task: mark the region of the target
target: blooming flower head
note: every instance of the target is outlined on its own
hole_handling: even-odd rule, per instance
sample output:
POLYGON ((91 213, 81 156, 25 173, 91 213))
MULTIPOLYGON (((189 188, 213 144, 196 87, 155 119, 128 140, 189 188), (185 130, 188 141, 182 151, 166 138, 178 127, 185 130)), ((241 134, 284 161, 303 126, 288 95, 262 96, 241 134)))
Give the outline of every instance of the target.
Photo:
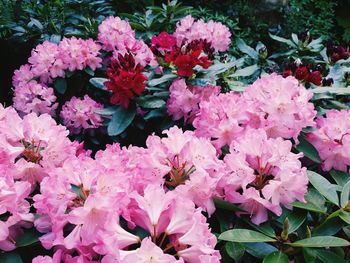
POLYGON ((281 206, 291 209, 291 203, 296 200, 304 201, 304 196, 307 191, 308 180, 305 168, 302 168, 299 159, 303 155, 291 153, 292 143, 281 138, 269 138, 264 130, 260 129, 249 129, 240 137, 235 140, 230 146, 230 154, 226 155, 224 160, 227 166, 226 167, 227 174, 222 177, 218 187, 226 200, 235 203, 239 204, 246 214, 250 215, 253 223, 258 224, 267 221, 267 212, 268 210, 278 215, 282 213, 281 206))
POLYGON ((108 51, 112 51, 115 49, 124 49, 126 43, 130 38, 135 39, 135 33, 128 22, 124 20, 122 20, 118 17, 113 17, 111 16, 106 19, 100 24, 98 29, 99 33, 98 35, 98 39, 102 44, 104 49, 108 51))
POLYGON ((101 116, 94 112, 95 110, 104 108, 103 106, 92 99, 86 94, 83 99, 78 98, 74 97, 69 101, 67 101, 63 106, 60 115, 63 120, 64 125, 74 133, 80 133, 82 129, 97 128, 101 126, 102 120, 101 116))
POLYGON ((29 64, 24 64, 26 65, 22 65, 19 69, 15 70, 14 75, 12 79, 12 83, 15 88, 20 84, 22 83, 26 83, 33 79, 34 75, 29 64))
POLYGON ((176 38, 166 32, 161 32, 158 36, 154 36, 151 38, 151 42, 154 47, 159 51, 171 51, 171 50, 176 44, 176 38))
POLYGON ((39 114, 43 114, 46 113, 52 116, 55 115, 55 111, 58 105, 56 102, 56 97, 53 89, 45 86, 36 82, 34 79, 29 82, 23 82, 14 88, 13 106, 22 114, 28 114, 32 112, 39 114))
POLYGON ((316 128, 318 129, 307 134, 307 140, 314 145, 323 161, 322 165, 323 171, 328 171, 333 168, 339 170, 347 172, 350 164, 350 136, 350 127, 349 123, 350 117, 350 111, 346 110, 329 110, 325 117, 318 117, 316 121, 316 128))
POLYGON ((313 126, 314 122, 313 120, 316 115, 313 104, 308 101, 312 98, 313 93, 305 89, 305 87, 299 84, 295 78, 291 77, 284 78, 276 74, 271 74, 271 75, 260 78, 247 88, 244 92, 244 98, 249 102, 253 104, 261 120, 261 125, 260 127, 266 130, 269 137, 282 137, 287 139, 292 138, 296 140, 302 129, 308 126, 313 126))
POLYGON ((217 96, 220 92, 220 87, 216 86, 209 85, 203 86, 187 86, 184 79, 176 79, 169 88, 170 96, 167 102, 167 109, 168 113, 172 116, 174 120, 178 120, 184 118, 185 122, 192 122, 196 115, 199 111, 199 104, 201 101, 205 101, 209 100, 210 96, 217 96))
POLYGON ((140 95, 144 90, 146 86, 145 82, 147 78, 143 73, 142 75, 143 68, 140 64, 136 64, 134 57, 130 54, 126 54, 123 56, 119 54, 118 59, 119 60, 113 59, 110 66, 107 70, 107 74, 109 78, 104 84, 107 88, 113 92, 113 94, 110 100, 112 104, 120 104, 124 107, 127 108, 131 99, 135 97, 140 95))
POLYGON ((197 136, 211 139, 217 150, 220 150, 225 145, 230 145, 233 140, 244 132, 247 127, 259 127, 261 124, 260 118, 255 115, 255 110, 254 105, 250 102, 245 100, 243 96, 238 93, 231 92, 229 93, 220 94, 217 96, 212 96, 207 100, 202 100, 200 103, 200 109, 193 122, 193 126, 196 128, 195 132, 197 136))
POLYGON ((64 68, 71 70, 69 71, 82 70, 85 68, 90 67, 93 71, 102 66, 101 65, 102 60, 99 56, 98 58, 100 47, 98 44, 91 39, 86 40, 74 37, 70 38, 64 38, 59 44, 59 58, 62 62, 64 64, 64 68))
POLYGON ((40 182, 47 172, 53 167, 60 166, 67 157, 71 155, 75 155, 76 150, 76 146, 67 138, 68 132, 64 126, 57 125, 55 121, 47 114, 43 114, 39 116, 33 113, 25 115, 22 120, 12 108, 3 109, 5 116, 0 119, 0 128, 2 131, 0 138, 0 146, 8 153, 18 172, 15 179, 21 179, 29 182, 33 184, 38 181, 40 182))
POLYGON ((176 26, 176 30, 173 37, 176 37, 177 45, 180 46, 185 42, 189 43, 194 40, 205 40, 210 43, 212 48, 214 48, 216 52, 220 51, 221 52, 228 50, 228 48, 231 42, 230 38, 231 34, 228 27, 219 22, 215 22, 211 20, 209 22, 205 22, 202 20, 197 20, 196 22, 192 16, 188 15, 179 21, 176 26))
MULTIPOLYGON (((137 164, 139 176, 138 180, 149 182, 150 180, 141 178, 148 178, 150 175, 156 183, 164 185, 165 187, 191 199, 195 204, 212 214, 215 210, 212 199, 216 194, 215 189, 218 181, 222 173, 223 163, 218 159, 215 148, 211 144, 209 140, 202 138, 197 138, 192 131, 183 131, 177 127, 173 127, 167 131, 163 132, 168 136, 163 138, 156 136, 150 136, 146 142, 147 146, 146 150, 138 156, 138 160, 143 159, 143 162, 137 164)), ((147 187, 146 183, 143 188, 147 187)))

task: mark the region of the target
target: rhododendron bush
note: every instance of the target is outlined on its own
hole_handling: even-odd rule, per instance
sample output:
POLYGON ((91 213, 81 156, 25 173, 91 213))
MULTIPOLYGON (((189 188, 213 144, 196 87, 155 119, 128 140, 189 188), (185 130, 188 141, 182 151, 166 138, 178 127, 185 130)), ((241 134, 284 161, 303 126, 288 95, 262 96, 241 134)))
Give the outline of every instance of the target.
MULTIPOLYGON (((248 65, 250 61, 265 58, 271 67, 274 63, 261 46, 254 49, 233 38, 228 28, 220 22, 197 20, 189 15, 178 21, 174 32, 161 32, 141 39, 128 22, 118 17, 109 17, 100 24, 97 39, 64 38, 58 43, 44 42, 33 49, 27 63, 13 73, 13 106, 0 106, 0 262, 30 262, 41 263, 78 262, 127 263, 134 262, 195 263, 234 262, 348 262, 350 258, 350 173, 350 112, 345 95, 349 93, 345 87, 322 85, 331 82, 321 72, 298 60, 290 63, 281 70, 248 65), (246 56, 239 58, 226 54, 234 40, 246 56)), ((326 65, 331 75, 342 62, 347 63, 346 51, 332 46, 321 53, 329 59, 326 65)), ((271 36, 292 46, 290 55, 301 47, 310 52, 320 48, 321 40, 301 40, 302 46, 271 36)))

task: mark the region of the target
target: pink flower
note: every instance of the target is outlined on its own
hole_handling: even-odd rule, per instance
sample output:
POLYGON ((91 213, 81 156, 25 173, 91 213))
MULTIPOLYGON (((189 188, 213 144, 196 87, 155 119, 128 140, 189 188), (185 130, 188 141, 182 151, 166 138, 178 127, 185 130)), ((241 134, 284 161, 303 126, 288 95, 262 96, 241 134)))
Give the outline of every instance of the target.
POLYGON ((250 129, 232 143, 230 147, 230 154, 226 155, 224 159, 226 166, 227 174, 223 176, 218 185, 218 190, 225 199, 231 202, 239 204, 244 211, 251 216, 254 223, 259 224, 267 220, 267 209, 279 216, 282 212, 281 207, 282 205, 289 209, 293 208, 290 204, 296 200, 304 201, 304 196, 307 191, 308 179, 306 173, 306 169, 301 167, 300 158, 303 154, 295 154, 291 152, 292 145, 290 141, 286 141, 281 138, 268 138, 266 132, 261 129, 250 129))
POLYGON ((199 111, 199 103, 202 101, 208 101, 211 96, 217 96, 220 92, 220 87, 208 85, 204 86, 187 86, 184 79, 176 79, 169 88, 170 96, 167 102, 167 109, 168 113, 172 116, 174 120, 178 120, 184 118, 185 122, 191 123, 199 111))
POLYGON ((260 127, 266 130, 267 134, 272 138, 281 137, 288 139, 293 137, 295 141, 303 128, 315 125, 313 120, 316 115, 313 104, 309 102, 313 95, 311 91, 306 90, 304 86, 300 85, 298 81, 293 77, 282 78, 282 76, 275 74, 270 75, 259 79, 247 88, 244 93, 244 98, 249 102, 255 104, 256 112, 260 117, 261 123, 260 127))
POLYGON ((347 172, 350 164, 350 127, 349 123, 350 117, 350 111, 346 110, 329 110, 325 117, 317 117, 316 124, 317 130, 307 134, 307 140, 315 146, 323 162, 322 167, 323 171, 328 171, 333 168, 339 170, 347 172))
POLYGON ((85 95, 83 99, 72 97, 72 99, 64 104, 60 113, 60 115, 63 120, 64 125, 74 133, 76 134, 80 133, 83 129, 97 128, 101 126, 102 122, 102 117, 95 112, 95 110, 103 108, 102 104, 96 102, 87 95, 85 95))
POLYGON ((22 83, 15 87, 13 100, 14 106, 22 115, 31 113, 32 112, 36 113, 40 115, 46 113, 52 116, 55 115, 55 111, 58 105, 56 102, 56 97, 54 94, 54 90, 38 83, 33 80, 26 83, 22 83))
POLYGON ((25 84, 26 83, 33 79, 34 75, 31 70, 31 68, 29 64, 24 64, 26 65, 22 65, 19 69, 15 70, 14 75, 12 79, 12 83, 15 88, 20 84, 23 83, 25 84))
POLYGON ((216 52, 221 51, 219 52, 227 51, 231 42, 231 34, 228 27, 219 22, 215 22, 211 20, 207 23, 201 20, 194 21, 194 18, 189 15, 179 21, 176 26, 176 30, 173 37, 176 37, 177 45, 180 46, 185 42, 189 43, 194 40, 205 40, 210 43, 212 48, 214 48, 216 52))
POLYGON ((127 253, 127 255, 119 262, 124 263, 134 262, 143 263, 150 263, 152 262, 163 263, 184 262, 181 260, 177 260, 172 256, 168 254, 164 254, 161 248, 160 248, 151 241, 150 238, 144 238, 141 243, 141 247, 137 249, 131 253, 127 253))
POLYGON ((85 68, 89 67, 93 70, 102 66, 101 64, 102 60, 99 56, 99 51, 101 47, 95 42, 91 39, 84 40, 76 37, 70 38, 64 38, 59 44, 59 57, 63 64, 65 69, 69 69, 70 71, 81 70, 85 68))

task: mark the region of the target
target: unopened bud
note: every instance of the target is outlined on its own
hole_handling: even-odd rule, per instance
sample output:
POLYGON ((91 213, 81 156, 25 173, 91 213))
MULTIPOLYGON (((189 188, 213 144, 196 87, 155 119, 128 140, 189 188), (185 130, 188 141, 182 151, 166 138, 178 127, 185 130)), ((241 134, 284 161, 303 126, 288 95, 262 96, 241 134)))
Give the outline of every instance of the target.
POLYGON ((287 217, 284 221, 283 226, 283 230, 281 234, 282 241, 283 240, 285 241, 288 240, 288 238, 289 232, 288 234, 289 226, 289 221, 287 217))

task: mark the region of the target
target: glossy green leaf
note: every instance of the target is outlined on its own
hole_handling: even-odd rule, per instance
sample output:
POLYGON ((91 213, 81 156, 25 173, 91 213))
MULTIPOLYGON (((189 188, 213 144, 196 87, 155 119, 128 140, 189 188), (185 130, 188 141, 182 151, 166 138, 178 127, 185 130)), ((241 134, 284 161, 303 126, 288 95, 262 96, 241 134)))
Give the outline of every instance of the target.
POLYGON ((278 251, 277 248, 267 243, 243 243, 243 244, 245 247, 247 252, 257 258, 261 258, 262 259, 267 255, 273 252, 278 251))
POLYGON ((270 37, 275 40, 279 42, 285 43, 286 44, 292 47, 297 47, 297 45, 290 40, 285 38, 280 37, 275 35, 269 34, 270 37))
POLYGON ((17 239, 16 243, 16 247, 24 247, 29 246, 37 242, 39 242, 39 238, 41 235, 36 229, 32 228, 28 230, 27 230, 17 239))
POLYGON ((312 231, 312 236, 323 236, 334 235, 338 233, 344 225, 344 222, 338 217, 334 217, 336 218, 332 218, 315 227, 312 231))
POLYGON ((234 229, 223 232, 219 237, 220 240, 235 242, 247 243, 258 242, 276 242, 276 240, 269 237, 256 231, 245 229, 234 229))
POLYGON ((172 80, 176 78, 177 76, 174 74, 165 74, 167 75, 163 75, 161 78, 153 79, 148 81, 148 86, 152 86, 150 87, 156 86, 161 84, 172 80))
POLYGON ((322 213, 325 214, 327 210, 326 206, 325 205, 325 198, 315 189, 311 187, 309 187, 307 195, 305 197, 306 203, 297 201, 292 203, 293 206, 299 208, 314 212, 322 213))
POLYGON ((289 263, 289 261, 288 256, 280 251, 275 251, 277 252, 271 252, 273 253, 269 254, 264 258, 263 263, 289 263))
POLYGON ((295 247, 311 247, 315 248, 320 247, 320 248, 327 247, 340 247, 349 246, 350 242, 344 239, 336 237, 330 236, 316 236, 318 237, 313 237, 305 239, 300 240, 293 243, 288 243, 288 245, 295 247))
POLYGON ((132 108, 126 109, 121 106, 115 110, 114 114, 113 112, 112 118, 108 125, 107 131, 110 136, 115 136, 120 134, 125 131, 125 130, 132 122, 135 117, 136 111, 132 108))
POLYGON ((0 253, 0 262, 3 263, 23 263, 23 262, 19 254, 15 252, 11 252, 7 253, 0 253))
POLYGON ((66 92, 67 88, 67 83, 66 79, 62 78, 56 78, 54 81, 53 85, 55 89, 58 93, 63 94, 66 92))
POLYGON ((260 69, 260 67, 256 64, 243 68, 239 69, 234 73, 229 76, 231 77, 247 77, 253 75, 256 71, 260 69))
POLYGON ((103 90, 107 90, 107 89, 104 84, 104 82, 109 81, 107 80, 109 79, 105 78, 95 77, 97 78, 92 78, 89 80, 90 84, 99 89, 103 90))
POLYGON ((98 109, 94 110, 94 112, 100 115, 105 116, 110 116, 120 107, 118 106, 110 106, 112 107, 107 107, 102 109, 98 109))
POLYGON ((339 204, 339 199, 337 194, 336 189, 327 179, 320 175, 312 171, 308 170, 307 172, 310 183, 327 199, 334 204, 337 205, 339 204))
POLYGON ((259 55, 260 54, 251 47, 246 44, 243 39, 238 38, 236 42, 237 47, 242 53, 246 54, 252 58, 254 59, 258 59, 259 55))
POLYGON ((346 183, 350 181, 350 174, 342 171, 335 170, 331 170, 330 173, 330 174, 334 180, 335 180, 337 184, 343 187, 346 183))
POLYGON ((240 211, 242 211, 242 209, 235 205, 227 201, 225 201, 221 199, 215 198, 214 201, 216 207, 222 209, 235 212, 240 211))
POLYGON ((165 106, 166 102, 162 99, 156 97, 150 96, 152 97, 145 97, 147 98, 140 97, 136 100, 137 104, 142 107, 144 108, 151 109, 160 108, 165 106))
POLYGON ((318 258, 324 263, 346 263, 349 261, 347 261, 338 255, 330 251, 324 250, 317 250, 316 254, 317 258, 318 258))
POLYGON ((305 156, 313 161, 317 163, 321 163, 321 160, 319 155, 315 147, 305 139, 303 135, 301 135, 298 137, 299 143, 295 147, 297 151, 304 153, 305 156))
POLYGON ((232 259, 237 260, 241 258, 244 254, 245 250, 245 248, 242 244, 234 242, 228 242, 225 244, 225 248, 227 253, 232 259))
POLYGON ((283 213, 277 220, 282 226, 284 221, 287 217, 288 219, 289 226, 288 231, 288 233, 292 233, 298 229, 305 221, 306 220, 307 212, 303 210, 299 209, 293 209, 292 211, 290 210, 285 209, 283 212, 283 213))
POLYGON ((350 181, 345 184, 341 193, 341 207, 345 207, 349 201, 350 197, 350 181))
POLYGON ((345 211, 341 211, 339 214, 339 216, 342 220, 348 224, 350 224, 350 213, 345 211))

